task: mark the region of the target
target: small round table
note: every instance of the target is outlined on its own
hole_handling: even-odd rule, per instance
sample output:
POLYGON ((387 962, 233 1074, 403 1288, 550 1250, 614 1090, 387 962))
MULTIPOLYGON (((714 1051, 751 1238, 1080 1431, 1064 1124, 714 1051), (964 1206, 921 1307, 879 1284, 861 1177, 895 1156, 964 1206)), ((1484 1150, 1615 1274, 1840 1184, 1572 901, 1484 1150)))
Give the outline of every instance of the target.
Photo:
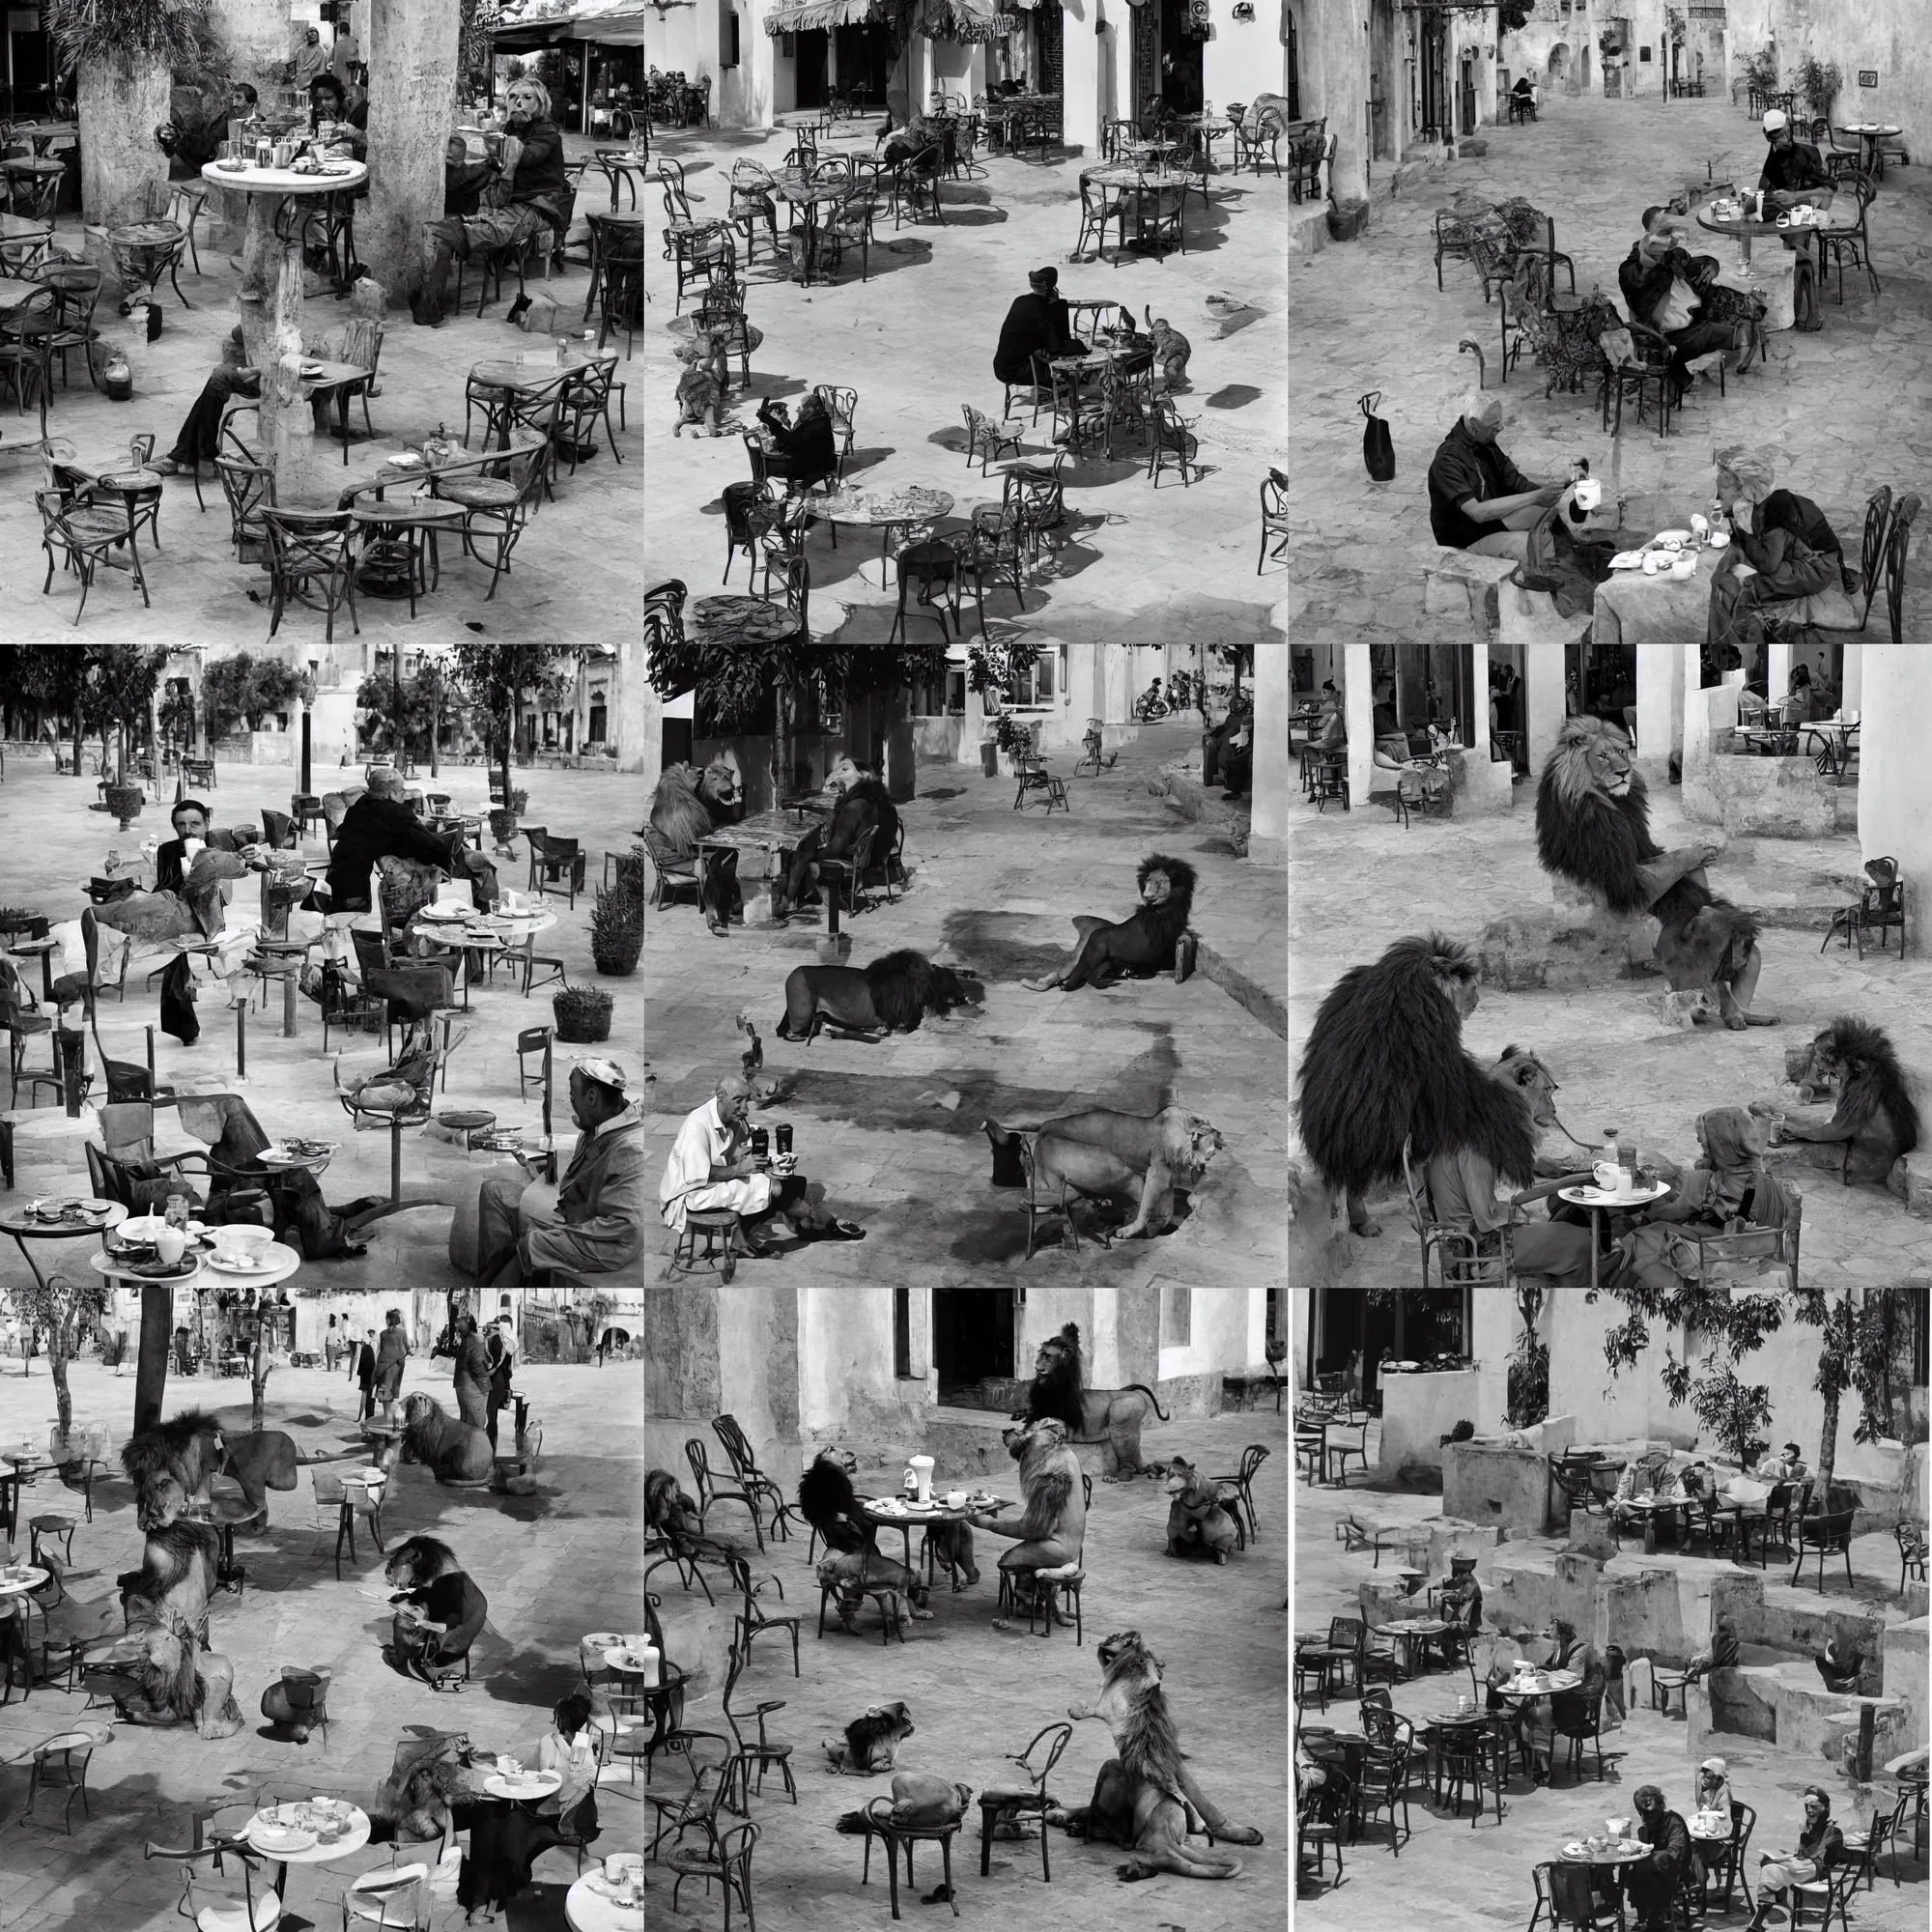
POLYGON ((1613 1847, 1593 1850, 1585 1845, 1574 1853, 1567 1844, 1560 1852, 1560 1859, 1563 1862, 1616 1869, 1633 1864, 1650 1856, 1651 1848, 1648 1844, 1620 1841, 1613 1847))
POLYGON ((803 284, 810 281, 818 268, 818 207, 836 205, 854 190, 851 182, 816 183, 795 175, 774 174, 764 191, 799 210, 800 221, 796 247, 791 250, 795 278, 803 284))
MULTIPOLYGON (((535 396, 589 365, 589 358, 572 354, 560 367, 553 361, 531 366, 507 358, 489 359, 472 364, 469 371, 471 383, 487 387, 504 399, 535 396)), ((508 449, 512 415, 505 400, 491 403, 485 433, 485 446, 494 436, 498 449, 508 449)))
POLYGON ((1577 1689, 1583 1680, 1578 1673, 1561 1670, 1538 1671, 1535 1678, 1524 1684, 1504 1683, 1491 1686, 1495 1694, 1507 1701, 1517 1703, 1550 1696, 1577 1689))
POLYGON ((1590 1286, 1593 1292, 1598 1288, 1598 1217, 1603 1212, 1644 1206, 1671 1192, 1669 1184, 1660 1180, 1650 1184, 1648 1188, 1613 1193, 1591 1185, 1577 1185, 1558 1190, 1559 1198, 1573 1205, 1586 1208, 1591 1215, 1590 1286))
POLYGON ((891 588, 888 553, 893 529, 933 523, 952 513, 955 499, 950 493, 922 486, 907 486, 893 492, 868 493, 846 485, 825 495, 808 497, 810 520, 825 522, 831 529, 836 549, 836 526, 840 523, 879 527, 882 538, 880 557, 861 566, 860 576, 876 588, 891 588))
POLYGON ((462 503, 437 498, 417 498, 404 502, 357 503, 351 513, 356 525, 368 534, 355 581, 363 594, 385 598, 407 597, 413 620, 424 555, 429 559, 429 575, 420 593, 426 596, 440 583, 440 561, 436 542, 437 533, 462 522, 468 511, 462 503))
POLYGON ((906 1569, 912 1571, 910 1555, 910 1529, 915 1526, 928 1528, 947 1523, 968 1521, 975 1514, 993 1514, 1010 1506, 1008 1499, 1000 1498, 977 1506, 949 1507, 936 1499, 926 1504, 905 1502, 901 1508, 887 1512, 879 1510, 880 1501, 900 1501, 895 1497, 863 1500, 860 1511, 861 1520, 887 1529, 898 1528, 902 1535, 902 1552, 906 1569))
POLYGON ((575 1881, 567 1893, 565 1902, 566 1919, 573 1932, 641 1932, 643 1920, 641 1900, 634 1905, 621 1905, 600 1889, 603 1880, 596 1875, 587 1875, 575 1881))
POLYGON ((1402 1647, 1405 1654, 1404 1674, 1411 1678, 1418 1674, 1415 1665, 1415 1645, 1446 1634, 1452 1626, 1440 1618, 1412 1618, 1396 1620, 1373 1627, 1377 1634, 1388 1636, 1402 1647))
POLYGON ((339 1799, 335 1804, 352 1813, 345 1833, 331 1845, 319 1842, 301 1852, 275 1852, 263 1849, 258 1840, 263 1817, 259 1811, 241 1834, 258 1855, 271 1861, 273 1868, 272 1885, 278 1898, 287 1898, 287 1871, 290 1864, 318 1865, 328 1864, 359 1853, 368 1845, 372 1821, 363 1809, 339 1799))
POLYGON ((1858 135, 1861 143, 1860 167, 1861 172, 1873 174, 1882 181, 1884 174, 1884 160, 1880 144, 1882 140, 1898 136, 1902 131, 1901 127, 1886 124, 1844 124, 1839 131, 1858 135))
POLYGON ((288 1152, 272 1146, 260 1151, 254 1156, 263 1166, 278 1172, 300 1170, 317 1177, 327 1170, 332 1157, 333 1150, 315 1154, 288 1152))
POLYGON ((0 1601, 28 1594, 47 1582, 51 1573, 43 1569, 29 1567, 21 1577, 10 1580, 0 1577, 0 1601))
POLYGON ((128 1209, 119 1204, 107 1204, 106 1214, 76 1223, 44 1222, 27 1213, 23 1206, 0 1212, 0 1233, 11 1235, 38 1283, 44 1291, 47 1282, 34 1262, 26 1244, 29 1240, 62 1240, 100 1236, 128 1217, 128 1209))

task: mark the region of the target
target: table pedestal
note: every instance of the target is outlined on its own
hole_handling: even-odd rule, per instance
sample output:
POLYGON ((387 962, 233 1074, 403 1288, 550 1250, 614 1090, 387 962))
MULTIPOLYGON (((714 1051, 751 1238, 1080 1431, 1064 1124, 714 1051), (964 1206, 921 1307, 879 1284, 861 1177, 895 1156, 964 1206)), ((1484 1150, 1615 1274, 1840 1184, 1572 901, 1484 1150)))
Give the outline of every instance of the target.
POLYGON ((260 416, 264 459, 275 469, 277 501, 285 506, 301 502, 311 486, 314 472, 313 412, 300 388, 302 291, 302 269, 299 245, 284 242, 275 233, 275 215, 284 203, 273 194, 250 194, 242 248, 242 272, 238 298, 247 363, 262 371, 260 416))

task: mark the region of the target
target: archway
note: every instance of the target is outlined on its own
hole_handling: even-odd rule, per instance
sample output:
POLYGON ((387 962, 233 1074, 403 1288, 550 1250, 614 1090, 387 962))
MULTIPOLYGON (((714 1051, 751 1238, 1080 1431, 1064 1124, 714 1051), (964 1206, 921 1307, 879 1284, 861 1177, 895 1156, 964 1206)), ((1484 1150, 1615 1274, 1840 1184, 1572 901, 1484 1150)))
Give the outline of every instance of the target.
POLYGON ((1551 78, 1559 80, 1566 78, 1568 74, 1571 53, 1568 43, 1559 42, 1549 50, 1548 71, 1551 78))

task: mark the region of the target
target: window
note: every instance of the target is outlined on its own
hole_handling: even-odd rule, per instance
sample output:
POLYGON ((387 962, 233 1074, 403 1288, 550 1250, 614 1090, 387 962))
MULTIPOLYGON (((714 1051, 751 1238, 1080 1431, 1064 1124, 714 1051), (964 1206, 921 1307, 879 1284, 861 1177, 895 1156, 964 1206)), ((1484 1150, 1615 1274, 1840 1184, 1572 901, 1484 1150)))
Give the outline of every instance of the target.
POLYGON ((894 1290, 894 1347, 895 1378, 901 1380, 911 1378, 909 1291, 902 1287, 894 1290))
POLYGON ((1043 707, 1053 702, 1057 687, 1056 673, 1063 646, 1054 646, 1042 651, 1035 663, 1017 677, 1014 696, 1011 701, 1012 708, 1020 709, 1043 707))
POLYGON ((950 669, 940 677, 920 684, 913 691, 913 715, 919 717, 963 716, 965 711, 966 676, 964 669, 950 669))

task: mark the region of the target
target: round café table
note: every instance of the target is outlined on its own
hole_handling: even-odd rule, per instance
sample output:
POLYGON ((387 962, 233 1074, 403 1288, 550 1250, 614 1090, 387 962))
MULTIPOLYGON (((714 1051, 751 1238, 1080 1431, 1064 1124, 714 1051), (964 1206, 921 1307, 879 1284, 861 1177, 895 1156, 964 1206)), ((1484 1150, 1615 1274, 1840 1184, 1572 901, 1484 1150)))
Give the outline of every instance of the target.
POLYGON ((1843 124, 1839 131, 1858 135, 1861 143, 1860 171, 1884 179, 1884 161, 1880 144, 1882 140, 1898 136, 1903 130, 1898 125, 1867 124, 1843 124))
POLYGON ((780 172, 772 175, 762 190, 798 211, 798 222, 790 251, 795 279, 804 284, 810 281, 818 268, 818 208, 838 204, 854 191, 851 181, 815 182, 792 173, 780 172))
POLYGON ((1418 1674, 1415 1664, 1415 1647, 1446 1634, 1452 1628, 1444 1619, 1425 1617, 1396 1620, 1373 1627, 1377 1634, 1387 1636, 1402 1646, 1404 1653, 1402 1667, 1405 1675, 1412 1679, 1418 1674))
POLYGON ((301 238, 306 213, 314 198, 353 190, 369 180, 366 162, 330 160, 327 174, 299 175, 291 170, 209 162, 200 172, 210 186, 248 198, 238 297, 247 366, 265 371, 259 405, 263 459, 275 472, 278 501, 300 502, 309 495, 313 465, 313 421, 299 371, 304 359, 301 342, 303 309, 301 238))
POLYGON ((578 1878, 570 1888, 565 1900, 566 1921, 572 1932, 642 1932, 643 1911, 641 1900, 633 1905, 619 1904, 601 1889, 603 1881, 597 1874, 578 1878))
POLYGON ((1568 1203, 1587 1208, 1590 1214, 1591 1253, 1591 1288, 1594 1292, 1598 1285, 1599 1216, 1604 1212, 1646 1206, 1671 1192, 1668 1184, 1660 1180, 1643 1187, 1614 1193, 1590 1185, 1579 1185, 1558 1189, 1559 1197, 1568 1203))
POLYGON ((386 598, 408 597, 411 619, 415 617, 418 593, 426 597, 440 583, 440 557, 436 541, 438 533, 460 524, 468 513, 465 505, 451 500, 420 497, 402 502, 357 503, 351 513, 357 527, 364 532, 364 547, 356 577, 357 587, 368 595, 386 598), (430 573, 424 582, 422 566, 427 555, 430 573))
POLYGON ((948 1523, 968 1521, 976 1514, 995 1514, 1010 1506, 1009 1500, 997 1497, 977 1507, 970 1506, 949 1507, 936 1497, 923 1504, 894 1497, 863 1499, 859 1513, 862 1520, 886 1529, 898 1529, 901 1533, 905 1568, 911 1573, 910 1531, 913 1526, 927 1528, 948 1523), (889 1510, 880 1508, 881 1503, 893 1503, 898 1506, 889 1510))
POLYGON ((880 528, 882 538, 880 557, 861 566, 860 577, 876 588, 890 588, 891 580, 888 554, 893 529, 931 524, 952 513, 955 498, 949 493, 913 484, 891 492, 866 492, 846 484, 832 492, 808 497, 809 519, 828 524, 836 550, 836 526, 841 523, 880 528))
MULTIPOLYGON (((23 305, 34 297, 44 292, 47 285, 39 282, 9 277, 0 279, 0 319, 23 305)), ((43 236, 51 232, 43 230, 39 232, 43 236)))
POLYGON ((1549 1696, 1578 1688, 1582 1681, 1580 1674, 1564 1670, 1539 1670, 1534 1677, 1520 1684, 1513 1681, 1490 1686, 1497 1695, 1507 1701, 1517 1703, 1549 1696))
POLYGON ((7 177, 7 191, 10 204, 15 191, 23 188, 31 199, 42 182, 64 175, 67 168, 62 160, 50 158, 12 157, 0 162, 0 170, 7 177))
POLYGON ((89 1203, 94 1206, 106 1205, 107 1212, 76 1223, 44 1222, 28 1213, 24 1205, 0 1211, 0 1232, 12 1236, 41 1289, 45 1290, 46 1284, 26 1244, 34 1240, 62 1240, 99 1236, 128 1218, 128 1209, 119 1203, 104 1204, 89 1203))
MULTIPOLYGON (((278 1899, 287 1899, 287 1871, 290 1864, 326 1865, 358 1854, 368 1845, 372 1823, 366 1811, 345 1800, 336 1800, 337 1815, 342 1816, 341 1807, 346 1806, 350 1815, 344 1834, 330 1845, 319 1841, 304 1851, 278 1852, 265 1848, 259 1838, 265 1822, 264 1813, 259 1810, 241 1833, 251 1849, 273 1864, 271 1884, 278 1899)), ((284 1803, 290 1805, 306 1801, 291 1800, 284 1803)))
POLYGON ((70 120, 37 123, 14 123, 7 135, 10 140, 27 139, 31 142, 36 156, 44 156, 49 146, 54 139, 64 135, 78 141, 78 124, 70 120))
POLYGON ((494 399, 490 404, 483 446, 494 437, 499 449, 508 449, 512 424, 512 402, 541 397, 544 392, 590 365, 591 358, 570 352, 561 366, 553 360, 527 365, 509 358, 491 358, 471 364, 469 375, 471 382, 490 390, 494 399))

